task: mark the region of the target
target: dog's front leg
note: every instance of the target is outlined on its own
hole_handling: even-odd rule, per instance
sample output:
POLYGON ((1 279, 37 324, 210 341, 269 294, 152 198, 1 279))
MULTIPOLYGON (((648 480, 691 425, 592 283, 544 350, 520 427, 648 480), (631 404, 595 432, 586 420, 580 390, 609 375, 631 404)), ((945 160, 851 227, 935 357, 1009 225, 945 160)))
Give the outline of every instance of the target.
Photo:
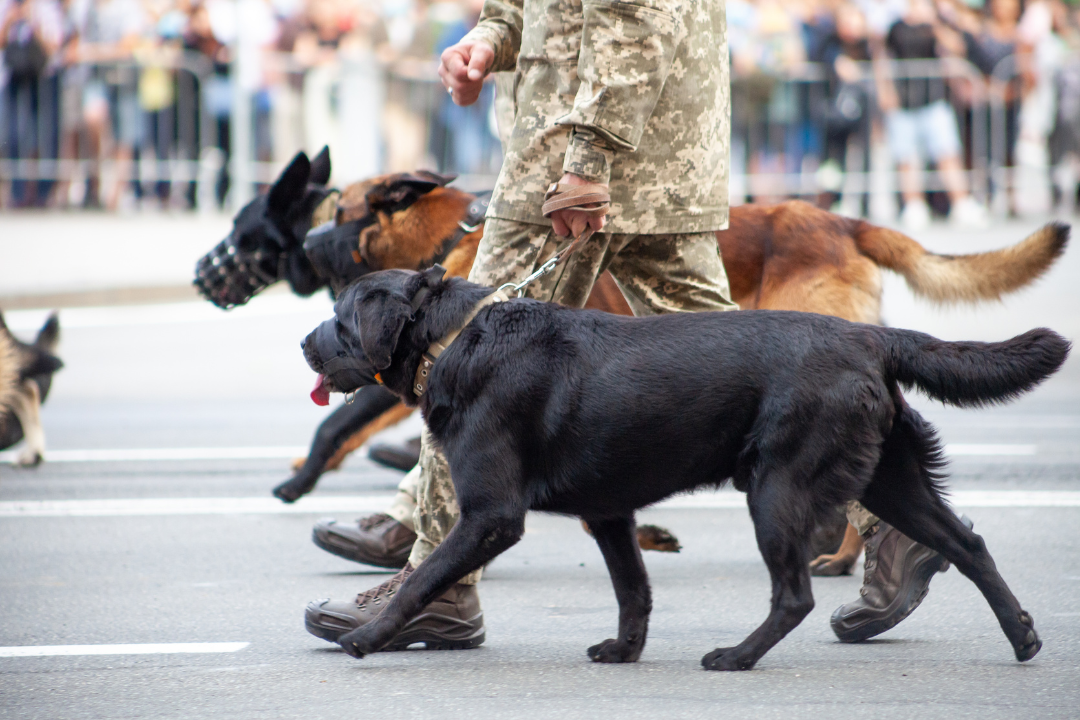
POLYGON ((340 637, 338 642, 349 655, 358 658, 381 649, 393 640, 407 623, 419 614, 424 608, 467 574, 480 567, 517 542, 524 533, 524 511, 469 513, 463 506, 461 516, 442 544, 410 574, 384 611, 375 620, 340 637))
POLYGON ((600 519, 592 518, 585 519, 604 557, 611 577, 619 607, 619 626, 617 639, 609 639, 588 649, 588 655, 595 662, 613 663, 634 662, 638 660, 645 644, 649 615, 651 611, 651 593, 646 572, 635 532, 635 523, 632 517, 600 519))
MULTIPOLYGON (((384 387, 372 385, 360 389, 352 403, 340 405, 320 425, 313 440, 308 457, 293 477, 274 488, 273 495, 290 504, 314 489, 321 475, 338 452, 353 436, 370 425, 372 433, 393 424, 389 422, 378 427, 376 421, 400 404, 399 400, 384 387)), ((399 415, 392 420, 400 420, 399 415)), ((360 442, 366 441, 367 435, 360 442)))
POLYGON ((22 384, 21 391, 15 394, 10 404, 12 410, 22 426, 24 439, 24 447, 18 456, 17 461, 20 466, 36 466, 42 462, 45 450, 45 438, 40 419, 40 391, 37 382, 32 379, 27 379, 22 384))

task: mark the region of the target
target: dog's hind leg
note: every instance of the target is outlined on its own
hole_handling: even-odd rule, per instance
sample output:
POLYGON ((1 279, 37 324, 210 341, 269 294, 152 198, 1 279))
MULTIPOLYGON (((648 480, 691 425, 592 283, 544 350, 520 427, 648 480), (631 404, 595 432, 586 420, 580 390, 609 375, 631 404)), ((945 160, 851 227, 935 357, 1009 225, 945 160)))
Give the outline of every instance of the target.
POLYGON ((608 639, 587 649, 588 656, 595 662, 612 663, 634 662, 638 660, 644 647, 647 633, 649 615, 652 608, 651 593, 635 530, 633 517, 603 519, 589 518, 587 522, 605 559, 611 577, 619 607, 618 639, 608 639))
POLYGON ((937 463, 934 453, 936 446, 932 431, 921 417, 906 407, 894 430, 885 441, 881 461, 861 501, 871 511, 906 535, 940 553, 976 584, 994 612, 1019 661, 1029 660, 1040 651, 1042 644, 1034 628, 1032 616, 1023 609, 1001 576, 981 537, 968 528, 946 505, 935 488, 930 468, 937 463))
POLYGON ((765 622, 737 646, 717 649, 705 655, 701 662, 706 670, 749 670, 770 649, 799 624, 814 608, 809 563, 809 537, 814 521, 811 501, 792 483, 771 479, 767 484, 749 489, 748 502, 758 544, 772 580, 772 595, 770 612, 765 622))

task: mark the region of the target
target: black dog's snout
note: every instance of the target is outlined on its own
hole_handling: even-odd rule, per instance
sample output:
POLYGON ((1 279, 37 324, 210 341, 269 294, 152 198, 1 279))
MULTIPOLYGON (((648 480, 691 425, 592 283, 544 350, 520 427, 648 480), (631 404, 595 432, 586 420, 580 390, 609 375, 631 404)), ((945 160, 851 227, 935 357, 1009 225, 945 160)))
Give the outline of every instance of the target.
POLYGON ((344 343, 339 335, 336 321, 332 319, 322 323, 303 340, 301 344, 305 358, 312 369, 327 376, 335 389, 342 392, 349 392, 363 386, 377 384, 375 377, 376 371, 362 354, 356 354, 344 343))

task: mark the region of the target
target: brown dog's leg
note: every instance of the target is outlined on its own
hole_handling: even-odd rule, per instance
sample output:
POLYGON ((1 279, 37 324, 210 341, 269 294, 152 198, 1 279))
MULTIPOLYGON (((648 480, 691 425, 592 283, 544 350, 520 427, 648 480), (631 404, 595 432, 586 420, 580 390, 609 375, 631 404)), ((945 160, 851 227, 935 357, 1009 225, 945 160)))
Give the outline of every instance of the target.
POLYGON ((814 559, 810 564, 812 576, 829 576, 850 575, 857 559, 864 546, 864 542, 855 527, 848 523, 843 541, 836 553, 832 554, 823 554, 814 559))
POLYGON ((379 432, 395 425, 402 421, 412 414, 413 410, 403 404, 399 404, 382 414, 346 440, 328 461, 324 467, 324 471, 337 470, 346 457, 352 452, 363 445, 370 437, 379 432))
MULTIPOLYGON (((652 550, 660 552, 669 552, 678 553, 681 549, 681 545, 676 537, 669 531, 664 528, 653 525, 641 525, 636 527, 636 539, 641 550, 652 550)), ((584 530, 591 536, 594 535, 588 524, 584 519, 580 521, 584 530)))
MULTIPOLYGON (((367 442, 373 435, 397 424, 409 416, 413 410, 402 404, 400 404, 385 412, 370 423, 348 438, 327 462, 323 468, 323 472, 339 469, 340 465, 349 454, 367 442)), ((300 469, 306 462, 308 458, 297 458, 292 461, 291 467, 294 472, 300 469)))

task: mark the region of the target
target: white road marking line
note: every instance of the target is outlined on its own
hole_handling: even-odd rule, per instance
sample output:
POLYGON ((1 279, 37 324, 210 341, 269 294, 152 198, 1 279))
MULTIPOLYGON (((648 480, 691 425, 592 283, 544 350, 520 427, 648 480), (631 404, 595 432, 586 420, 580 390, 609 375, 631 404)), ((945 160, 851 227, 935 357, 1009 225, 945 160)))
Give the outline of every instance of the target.
POLYGON ((118 655, 174 654, 233 653, 249 646, 250 642, 218 642, 216 643, 183 643, 84 645, 28 646, 0 647, 0 657, 36 657, 61 656, 118 655))
POLYGON ((1037 446, 1032 444, 955 444, 951 443, 945 445, 945 453, 950 456, 1031 456, 1037 454, 1037 446))
MULTIPOLYGON (((305 498, 294 504, 285 504, 271 497, 100 499, 82 500, 32 500, 0 502, 0 517, 15 518, 48 517, 117 517, 195 515, 358 513, 384 511, 394 498, 390 493, 358 496, 317 496, 305 498)), ((1054 507, 1065 508, 1080 507, 1080 491, 1006 491, 956 491, 950 495, 950 503, 956 507, 969 508, 983 507, 1010 508, 1054 507)), ((677 496, 657 504, 653 508, 666 510, 687 509, 737 509, 746 507, 745 494, 730 490, 677 496)))
POLYGON ((274 497, 163 498, 9 501, 0 502, 0 517, 112 517, 135 516, 270 514, 341 513, 382 511, 392 503, 392 493, 362 496, 317 496, 304 498, 294 504, 286 504, 274 497))
MULTIPOLYGON (((288 459, 306 456, 309 448, 303 446, 255 446, 247 447, 157 448, 46 450, 45 460, 50 463, 168 461, 213 460, 288 459)), ((951 456, 1031 456, 1037 454, 1037 446, 1030 444, 947 444, 944 451, 951 456)), ((18 454, 16 450, 0 452, 0 463, 15 463, 18 454)))
MULTIPOLYGON (((307 456, 309 448, 305 446, 257 446, 251 447, 165 448, 99 449, 69 450, 46 450, 45 461, 51 463, 84 462, 174 461, 201 460, 289 459, 307 456)), ((14 451, 0 452, 0 462, 14 463, 18 453, 14 451)))

